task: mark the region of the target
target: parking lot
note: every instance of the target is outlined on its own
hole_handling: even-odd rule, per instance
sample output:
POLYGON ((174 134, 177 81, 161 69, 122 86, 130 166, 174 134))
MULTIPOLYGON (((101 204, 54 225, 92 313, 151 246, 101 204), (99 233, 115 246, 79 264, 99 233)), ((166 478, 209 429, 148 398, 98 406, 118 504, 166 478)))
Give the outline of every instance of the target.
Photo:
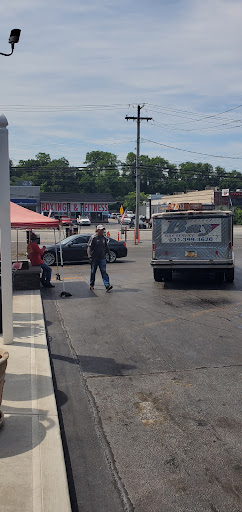
MULTIPOLYGON (((218 283, 211 277, 201 276, 196 278, 176 276, 171 283, 155 283, 150 265, 151 251, 151 230, 142 231, 140 244, 135 245, 130 233, 127 243, 129 256, 107 266, 114 289, 110 294, 106 293, 99 273, 94 292, 89 291, 89 263, 65 265, 65 288, 73 295, 69 298, 59 298, 63 283, 57 282, 54 290, 43 290, 42 294, 61 421, 73 511, 100 512, 129 510, 163 512, 237 512, 242 510, 241 489, 241 434, 242 414, 240 401, 242 352, 241 341, 242 319, 242 239, 241 228, 235 228, 235 243, 236 268, 234 284, 218 283)), ((111 236, 118 234, 118 225, 110 223, 111 236)))
MULTIPOLYGON (((17 230, 12 230, 12 249, 13 257, 16 258, 18 253, 20 259, 25 258, 26 256, 27 239, 25 230, 19 230, 17 235, 17 230)), ((45 245, 52 244, 56 241, 58 242, 59 238, 59 234, 58 230, 55 231, 55 235, 53 229, 50 230, 45 229, 41 230, 35 230, 40 237, 40 245, 45 245)), ((110 236, 116 239, 125 240, 125 234, 121 232, 121 227, 116 220, 110 219, 108 224, 106 224, 106 231, 110 233, 110 236)), ((90 226, 78 226, 78 234, 94 234, 96 225, 92 225, 90 226)), ((140 229, 140 239, 144 241, 147 240, 151 241, 151 229, 140 229)), ((127 241, 133 244, 134 240, 134 229, 127 228, 127 241)), ((60 230, 60 236, 63 240, 66 236, 66 226, 63 226, 60 230)))

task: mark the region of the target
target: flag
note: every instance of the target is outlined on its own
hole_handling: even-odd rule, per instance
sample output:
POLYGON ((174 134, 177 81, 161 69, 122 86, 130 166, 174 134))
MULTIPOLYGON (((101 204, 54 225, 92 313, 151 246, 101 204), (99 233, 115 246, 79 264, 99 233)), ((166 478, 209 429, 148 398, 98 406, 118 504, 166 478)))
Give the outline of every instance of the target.
POLYGON ((121 224, 126 216, 127 218, 127 210, 126 208, 120 220, 121 224))

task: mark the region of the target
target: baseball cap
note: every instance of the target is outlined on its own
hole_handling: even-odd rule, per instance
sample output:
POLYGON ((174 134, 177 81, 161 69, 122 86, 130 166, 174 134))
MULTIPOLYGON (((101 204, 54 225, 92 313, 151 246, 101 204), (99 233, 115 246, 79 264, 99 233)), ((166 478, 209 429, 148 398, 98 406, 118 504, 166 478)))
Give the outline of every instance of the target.
POLYGON ((101 225, 98 225, 96 229, 99 230, 105 230, 105 226, 104 226, 100 224, 101 225))

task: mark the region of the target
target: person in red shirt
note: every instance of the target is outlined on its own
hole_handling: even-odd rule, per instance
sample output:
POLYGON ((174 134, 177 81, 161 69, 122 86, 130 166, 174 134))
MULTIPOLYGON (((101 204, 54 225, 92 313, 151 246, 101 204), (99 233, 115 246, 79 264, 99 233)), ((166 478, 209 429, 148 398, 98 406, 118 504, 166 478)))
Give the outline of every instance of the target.
POLYGON ((38 245, 37 241, 38 239, 37 235, 34 233, 32 233, 30 239, 31 237, 31 240, 27 247, 28 258, 29 258, 32 265, 35 266, 41 266, 42 270, 42 275, 41 282, 43 286, 50 288, 54 287, 55 286, 51 284, 51 277, 52 269, 43 261, 42 257, 45 251, 45 246, 41 249, 38 245))

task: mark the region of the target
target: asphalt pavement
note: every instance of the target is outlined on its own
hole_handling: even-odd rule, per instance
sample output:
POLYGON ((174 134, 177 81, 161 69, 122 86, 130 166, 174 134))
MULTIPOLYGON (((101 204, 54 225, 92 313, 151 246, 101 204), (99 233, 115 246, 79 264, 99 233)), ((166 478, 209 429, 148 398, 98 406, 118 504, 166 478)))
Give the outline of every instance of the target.
POLYGON ((151 232, 142 232, 141 243, 135 246, 131 238, 128 242, 128 257, 107 266, 113 288, 112 293, 106 293, 99 274, 97 278, 94 293, 89 290, 89 267, 88 263, 64 266, 66 288, 73 296, 61 299, 62 283, 56 282, 55 289, 42 291, 48 339, 51 356, 72 507, 72 512, 117 512, 121 511, 154 512, 242 512, 241 474, 241 437, 242 415, 241 405, 242 325, 242 242, 241 227, 235 231, 236 272, 234 284, 218 283, 211 277, 203 276, 195 278, 177 276, 171 283, 155 283, 150 265, 151 251, 151 232))

